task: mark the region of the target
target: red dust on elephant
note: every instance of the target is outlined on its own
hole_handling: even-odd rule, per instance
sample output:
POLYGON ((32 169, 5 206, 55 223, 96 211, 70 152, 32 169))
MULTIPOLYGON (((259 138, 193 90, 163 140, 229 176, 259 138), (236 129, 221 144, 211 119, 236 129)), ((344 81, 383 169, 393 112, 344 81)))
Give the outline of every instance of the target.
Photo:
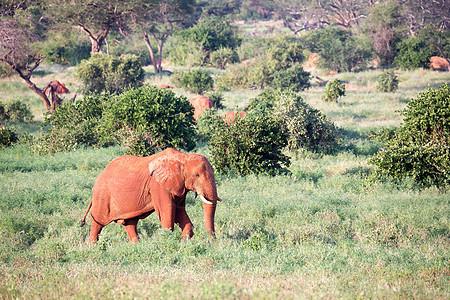
POLYGON ((145 218, 154 212, 158 215, 162 228, 173 230, 176 223, 182 230, 182 236, 188 238, 193 236, 193 225, 186 212, 185 207, 186 195, 190 190, 199 195, 203 202, 204 220, 205 227, 210 235, 214 235, 214 219, 217 201, 222 201, 218 196, 212 167, 208 160, 202 155, 185 153, 169 148, 159 153, 146 157, 140 157, 128 155, 119 157, 114 160, 104 169, 95 182, 91 202, 84 217, 81 222, 81 226, 84 225, 87 214, 91 209, 91 230, 89 238, 90 242, 96 242, 103 227, 113 221, 124 226, 127 232, 130 242, 134 243, 138 240, 137 229, 138 220, 145 218))

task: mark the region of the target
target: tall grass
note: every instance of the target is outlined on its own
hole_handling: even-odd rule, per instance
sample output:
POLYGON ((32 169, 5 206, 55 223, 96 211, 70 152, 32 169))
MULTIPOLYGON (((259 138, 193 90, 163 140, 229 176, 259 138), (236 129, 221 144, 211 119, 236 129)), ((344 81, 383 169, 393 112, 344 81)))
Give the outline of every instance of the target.
MULTIPOLYGON (((105 227, 97 244, 88 245, 89 226, 79 227, 79 223, 89 203, 95 179, 110 161, 124 152, 122 148, 85 149, 48 156, 35 156, 26 144, 0 150, 0 290, 0 298, 149 298, 153 299, 218 298, 399 298, 442 299, 450 297, 450 197, 436 189, 419 190, 411 183, 397 185, 387 180, 374 182, 370 180, 371 167, 366 160, 377 151, 378 145, 366 139, 368 133, 383 126, 399 126, 401 121, 397 111, 404 108, 409 98, 415 96, 423 84, 434 84, 449 79, 447 74, 424 71, 422 80, 415 89, 416 73, 402 72, 399 77, 404 80, 396 94, 375 92, 376 74, 338 74, 352 86, 338 103, 326 103, 321 100, 323 88, 316 86, 301 94, 308 103, 324 112, 328 117, 346 130, 345 144, 337 155, 321 155, 305 152, 292 155, 291 174, 282 176, 216 176, 219 195, 224 201, 218 204, 216 216, 216 239, 209 239, 204 229, 201 201, 188 194, 186 210, 195 226, 195 235, 190 241, 181 242, 179 227, 172 233, 161 230, 157 215, 151 215, 139 224, 140 243, 130 245, 124 228, 114 223, 105 227)), ((259 91, 237 91, 224 93, 226 109, 240 108, 259 91)), ((150 77, 146 80, 165 83, 166 77, 150 77)), ((209 151, 204 147, 196 151, 207 155, 209 151)))

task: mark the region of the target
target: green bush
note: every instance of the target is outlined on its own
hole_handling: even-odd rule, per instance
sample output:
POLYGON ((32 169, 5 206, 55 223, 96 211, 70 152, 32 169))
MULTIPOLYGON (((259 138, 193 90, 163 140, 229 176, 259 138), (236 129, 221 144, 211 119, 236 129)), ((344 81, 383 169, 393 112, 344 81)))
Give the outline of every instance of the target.
POLYGON ((241 38, 238 36, 237 31, 226 19, 215 16, 209 16, 203 18, 194 26, 180 32, 181 37, 186 41, 193 41, 202 47, 203 52, 213 52, 223 48, 227 48, 234 49, 239 46, 241 42, 241 38))
POLYGON ((214 80, 208 72, 203 70, 193 70, 185 72, 176 72, 172 75, 171 81, 175 86, 184 88, 188 90, 189 92, 199 94, 203 94, 204 92, 212 89, 214 84, 214 80))
POLYGON ((98 146, 100 138, 98 128, 105 108, 114 96, 107 94, 88 94, 83 98, 73 102, 69 101, 65 101, 51 114, 47 115, 42 125, 42 128, 49 127, 37 141, 32 146, 33 151, 39 154, 50 154, 58 152, 71 151, 80 147, 87 146, 98 146))
POLYGON ((5 127, 1 126, 3 127, 0 127, 0 149, 6 147, 8 147, 18 142, 18 137, 14 130, 10 128, 5 127))
POLYGON ((281 152, 286 147, 288 135, 283 130, 280 121, 273 117, 260 115, 253 115, 241 118, 237 118, 234 123, 224 126, 219 126, 213 135, 210 141, 210 148, 213 165, 217 173, 227 173, 229 172, 241 175, 256 174, 268 174, 273 175, 286 171, 285 169, 290 163, 290 159, 281 152))
POLYGON ((90 59, 82 61, 78 66, 76 71, 76 75, 83 83, 86 91, 98 93, 105 91, 109 93, 114 93, 118 94, 127 88, 134 87, 138 87, 142 85, 145 73, 137 56, 133 55, 126 55, 121 58, 119 58, 103 54, 95 54, 90 59))
POLYGON ((207 96, 208 97, 211 99, 212 104, 215 109, 223 109, 224 107, 222 103, 224 99, 223 100, 223 95, 222 91, 215 90, 208 93, 207 96))
POLYGON ((216 109, 206 109, 200 116, 197 121, 198 131, 198 135, 200 140, 205 142, 209 142, 216 131, 221 127, 225 126, 223 119, 217 115, 216 109))
POLYGON ((398 89, 398 85, 399 81, 396 75, 393 70, 387 70, 389 71, 385 71, 378 77, 377 86, 377 90, 381 92, 394 92, 398 89))
POLYGON ((311 31, 303 39, 306 45, 306 49, 313 53, 318 53, 320 56, 319 67, 340 72, 347 71, 351 71, 365 66, 368 61, 372 57, 370 44, 367 41, 359 39, 353 35, 350 31, 339 28, 336 26, 329 26, 324 29, 322 29, 311 31))
POLYGON ((235 63, 239 61, 239 58, 237 52, 230 48, 220 48, 210 54, 210 62, 213 67, 220 69, 225 69, 226 66, 235 63))
POLYGON ((395 57, 394 62, 399 68, 409 70, 420 68, 425 68, 430 63, 429 60, 430 57, 438 54, 429 44, 417 37, 411 37, 401 41, 398 46, 398 55, 395 57))
POLYGON ((169 147, 182 148, 188 151, 192 150, 196 145, 195 140, 196 136, 194 127, 192 107, 185 97, 177 97, 174 92, 168 89, 160 89, 153 86, 145 85, 139 88, 129 90, 119 95, 116 100, 108 109, 104 114, 100 128, 101 143, 105 145, 114 144, 120 144, 128 147, 130 154, 143 156, 152 154, 159 150, 169 147))
POLYGON ((32 147, 35 153, 48 154, 64 151, 69 151, 86 146, 98 147, 102 146, 121 145, 128 148, 128 153, 141 156, 152 154, 158 150, 170 147, 181 148, 192 150, 195 145, 195 129, 193 125, 192 107, 185 97, 176 97, 174 93, 167 89, 159 89, 153 86, 141 86, 143 87, 128 90, 120 95, 100 94, 88 94, 82 99, 72 102, 65 102, 56 109, 52 115, 47 115, 43 124, 44 128, 49 127, 32 147))
POLYGON ((383 149, 374 157, 369 162, 379 167, 377 174, 387 174, 393 178, 401 180, 407 177, 413 178, 415 182, 422 186, 435 186, 443 188, 450 183, 450 121, 450 87, 446 84, 436 89, 430 87, 409 102, 407 108, 403 111, 404 121, 401 127, 392 138, 386 142, 383 149))
POLYGON ((336 101, 340 97, 345 96, 345 86, 341 81, 337 79, 334 79, 329 81, 326 85, 324 93, 323 100, 328 102, 331 101, 336 101))
MULTIPOLYGON (((5 120, 15 122, 29 122, 33 120, 33 116, 27 104, 20 100, 16 99, 17 100, 11 100, 6 103, 0 110, 0 122, 2 119, 5 120)), ((0 106, 2 105, 0 102, 0 106)))
POLYGON ((303 48, 300 41, 287 37, 278 37, 266 40, 267 45, 261 45, 261 56, 246 64, 236 64, 227 68, 227 72, 219 78, 217 85, 223 88, 227 87, 261 89, 273 85, 277 87, 288 87, 301 90, 305 89, 309 84, 309 75, 297 64, 303 61, 303 48))
POLYGON ((73 66, 77 65, 84 59, 89 59, 91 52, 91 45, 88 41, 78 42, 76 36, 69 36, 67 37, 60 33, 53 33, 50 38, 50 39, 46 41, 43 48, 43 52, 45 56, 47 61, 51 63, 62 64, 69 64, 73 66))
POLYGON ((304 90, 310 87, 310 73, 305 71, 300 65, 297 64, 287 69, 283 69, 271 75, 272 79, 270 86, 276 89, 287 89, 291 90, 295 92, 299 92, 304 90))
POLYGON ((338 150, 342 132, 319 111, 313 108, 304 102, 302 98, 291 91, 265 91, 256 98, 252 100, 248 107, 249 114, 268 115, 274 115, 280 120, 282 128, 288 135, 287 145, 289 150, 296 151, 303 149, 320 153, 332 153, 338 150))

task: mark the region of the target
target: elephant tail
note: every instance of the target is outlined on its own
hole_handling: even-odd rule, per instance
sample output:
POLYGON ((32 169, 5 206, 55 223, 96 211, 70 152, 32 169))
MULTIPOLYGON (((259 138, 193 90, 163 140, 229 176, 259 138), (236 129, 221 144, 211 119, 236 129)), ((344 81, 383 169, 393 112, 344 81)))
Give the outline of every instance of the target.
POLYGON ((85 214, 83 218, 80 223, 80 227, 83 227, 85 225, 85 221, 88 213, 92 206, 92 199, 85 214))

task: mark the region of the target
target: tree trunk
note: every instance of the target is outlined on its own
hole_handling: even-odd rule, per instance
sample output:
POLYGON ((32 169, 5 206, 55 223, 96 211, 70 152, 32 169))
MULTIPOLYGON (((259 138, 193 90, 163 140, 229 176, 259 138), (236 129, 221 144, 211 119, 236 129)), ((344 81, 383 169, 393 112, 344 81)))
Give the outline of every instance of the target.
POLYGON ((156 74, 160 73, 159 69, 157 65, 157 63, 155 59, 155 56, 148 37, 148 35, 146 32, 143 34, 145 43, 149 51, 151 57, 152 63, 154 67, 155 74, 156 74))

